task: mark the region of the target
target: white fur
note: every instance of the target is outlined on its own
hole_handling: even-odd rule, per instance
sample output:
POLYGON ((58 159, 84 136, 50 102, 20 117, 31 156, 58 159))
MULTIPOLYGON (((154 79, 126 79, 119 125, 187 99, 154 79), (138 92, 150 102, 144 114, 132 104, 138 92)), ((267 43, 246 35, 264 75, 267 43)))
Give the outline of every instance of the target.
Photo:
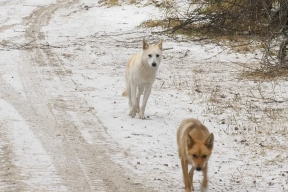
MULTIPOLYGON (((154 46, 147 43, 145 39, 143 39, 143 48, 142 52, 132 56, 128 62, 127 62, 125 74, 126 76, 126 93, 129 99, 129 115, 134 118, 137 112, 139 112, 139 118, 145 119, 144 113, 148 99, 150 95, 152 86, 155 80, 158 69, 162 59, 162 39, 158 44, 154 46), (141 109, 140 106, 140 97, 144 93, 141 109), (137 92, 138 89, 138 94, 137 92)), ((125 93, 122 94, 125 95, 125 93)))

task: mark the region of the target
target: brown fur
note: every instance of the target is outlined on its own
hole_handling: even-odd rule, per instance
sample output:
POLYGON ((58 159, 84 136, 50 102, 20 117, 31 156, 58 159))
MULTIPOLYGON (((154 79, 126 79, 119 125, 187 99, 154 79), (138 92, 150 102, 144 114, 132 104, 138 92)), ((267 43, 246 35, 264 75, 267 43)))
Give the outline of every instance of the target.
POLYGON ((191 190, 194 190, 193 183, 193 178, 194 170, 203 171, 203 179, 201 187, 201 191, 206 191, 208 184, 207 172, 208 166, 208 161, 212 153, 213 146, 214 140, 214 136, 212 132, 210 135, 208 129, 198 120, 193 118, 183 119, 177 131, 177 136, 178 152, 181 163, 183 174, 183 178, 185 186, 185 192, 191 192, 191 190), (192 167, 188 174, 188 164, 192 164, 192 167))

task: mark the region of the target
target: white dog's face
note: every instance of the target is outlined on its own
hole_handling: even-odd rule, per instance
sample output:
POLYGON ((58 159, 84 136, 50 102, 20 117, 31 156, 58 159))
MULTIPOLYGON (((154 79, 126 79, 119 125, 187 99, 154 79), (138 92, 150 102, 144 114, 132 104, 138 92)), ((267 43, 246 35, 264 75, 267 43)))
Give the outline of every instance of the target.
POLYGON ((146 64, 147 62, 149 66, 153 67, 158 68, 161 62, 162 58, 162 40, 156 45, 149 45, 145 39, 143 39, 143 54, 145 61, 146 64))

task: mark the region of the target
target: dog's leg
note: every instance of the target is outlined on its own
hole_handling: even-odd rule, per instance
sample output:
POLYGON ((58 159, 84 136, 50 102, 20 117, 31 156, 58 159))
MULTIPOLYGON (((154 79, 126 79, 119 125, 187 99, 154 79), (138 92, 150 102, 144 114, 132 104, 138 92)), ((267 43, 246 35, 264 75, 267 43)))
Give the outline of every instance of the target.
POLYGON ((189 175, 191 183, 191 190, 194 191, 193 181, 193 177, 195 168, 194 169, 193 165, 189 172, 189 175))
POLYGON ((137 89, 136 85, 133 85, 132 83, 131 87, 130 91, 131 90, 130 94, 131 94, 132 105, 130 109, 129 115, 133 118, 136 116, 136 107, 137 109, 136 102, 137 102, 136 99, 136 93, 137 89))
POLYGON ((181 163, 183 175, 183 179, 185 187, 185 192, 191 192, 191 182, 189 178, 188 169, 188 165, 186 161, 181 158, 181 163))
POLYGON ((137 106, 136 111, 137 112, 139 113, 140 111, 140 98, 143 93, 144 89, 144 87, 138 87, 138 91, 136 101, 137 102, 136 105, 137 106))
POLYGON ((151 92, 151 86, 149 86, 145 88, 143 99, 142 105, 140 110, 139 117, 141 119, 145 119, 145 118, 144 114, 147 102, 151 92))
POLYGON ((206 164, 206 165, 203 169, 203 179, 201 187, 201 192, 206 192, 207 190, 208 183, 207 172, 208 168, 208 164, 206 164))
POLYGON ((126 84, 126 89, 129 101, 128 103, 129 107, 129 111, 131 109, 132 105, 131 91, 131 87, 129 83, 126 84))

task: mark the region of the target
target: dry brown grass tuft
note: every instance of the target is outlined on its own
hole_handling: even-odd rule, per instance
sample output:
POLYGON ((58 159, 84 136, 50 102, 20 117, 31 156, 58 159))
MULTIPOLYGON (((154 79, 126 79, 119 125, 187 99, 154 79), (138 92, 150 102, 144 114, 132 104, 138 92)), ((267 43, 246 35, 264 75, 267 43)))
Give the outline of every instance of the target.
POLYGON ((145 21, 139 26, 142 27, 150 27, 148 28, 159 27, 168 28, 176 26, 180 24, 181 22, 180 20, 172 19, 156 20, 151 19, 146 21, 145 21))
POLYGON ((114 6, 119 6, 120 4, 118 0, 100 0, 99 3, 99 4, 104 5, 109 7, 114 6))
POLYGON ((262 69, 257 69, 250 71, 246 71, 242 72, 241 76, 244 78, 252 80, 262 80, 269 81, 281 78, 288 77, 288 69, 282 68, 279 69, 275 68, 275 69, 271 71, 267 71, 262 69))
POLYGON ((130 4, 136 4, 136 0, 130 0, 129 3, 130 4))

